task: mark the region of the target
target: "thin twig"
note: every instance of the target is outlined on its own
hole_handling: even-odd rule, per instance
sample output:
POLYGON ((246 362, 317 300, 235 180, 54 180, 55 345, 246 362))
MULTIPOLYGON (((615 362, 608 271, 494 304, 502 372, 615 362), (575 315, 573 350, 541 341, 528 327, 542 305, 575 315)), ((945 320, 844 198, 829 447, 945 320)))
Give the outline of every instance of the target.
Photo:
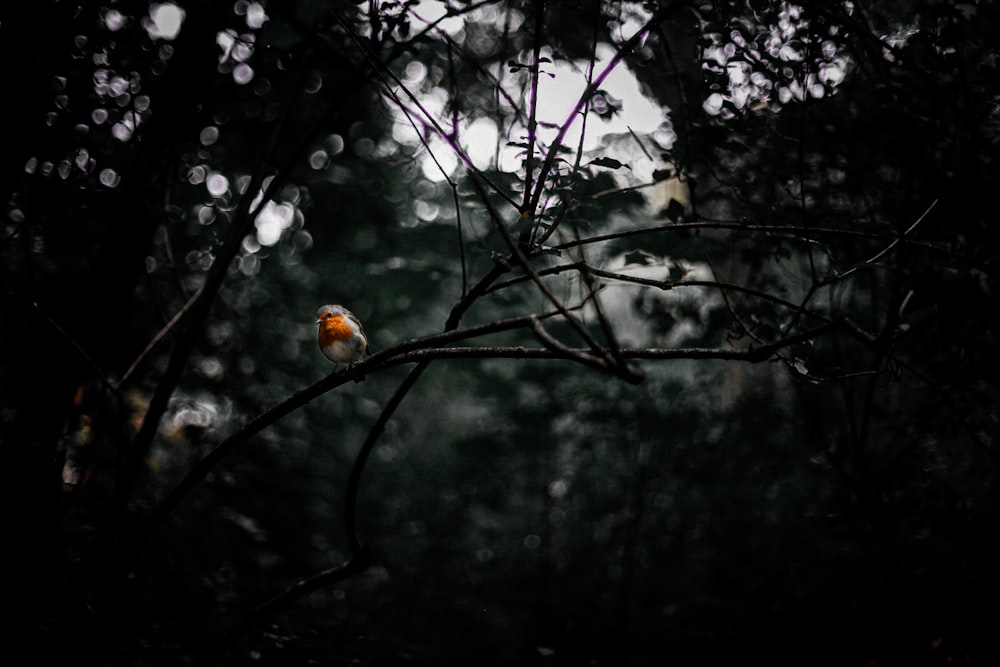
POLYGON ((889 244, 863 263, 835 276, 828 281, 841 280, 849 276, 857 271, 864 266, 870 266, 877 262, 902 242, 922 223, 937 204, 939 200, 935 199, 915 221, 900 235, 893 238, 889 244))
MULTIPOLYGON (((628 229, 584 238, 577 241, 568 242, 552 246, 556 251, 582 244, 593 244, 647 234, 665 232, 683 232, 709 229, 784 234, 801 239, 806 239, 805 234, 831 235, 889 241, 899 240, 899 234, 894 234, 847 229, 812 227, 805 227, 793 225, 760 225, 741 222, 704 220, 698 222, 680 223, 671 223, 628 229)), ((951 255, 958 255, 954 252, 931 243, 904 239, 908 245, 924 248, 951 255)))
POLYGON ((181 320, 189 311, 198 297, 198 293, 192 296, 154 336, 132 363, 119 381, 117 386, 122 386, 126 384, 139 366, 159 343, 181 320))
POLYGON ((104 386, 116 396, 120 398, 118 385, 109 376, 78 340, 72 335, 44 310, 37 302, 18 293, 18 297, 25 301, 38 317, 42 319, 75 350, 80 357, 93 371, 104 386))
MULTIPOLYGON (((539 277, 558 274, 570 271, 587 271, 599 277, 665 290, 690 287, 705 287, 741 293, 774 303, 794 311, 802 311, 802 306, 772 294, 747 286, 715 280, 689 280, 675 281, 646 278, 596 268, 581 262, 574 262, 540 269, 536 272, 539 277)), ((529 280, 529 276, 517 276, 506 281, 495 283, 486 292, 498 291, 529 280)), ((830 321, 830 317, 807 309, 804 313, 820 321, 830 321)))
MULTIPOLYGON (((588 343, 594 352, 605 354, 605 350, 590 334, 585 328, 548 289, 529 262, 520 244, 515 242, 511 237, 498 213, 489 202, 482 185, 474 177, 471 181, 483 200, 490 218, 501 235, 513 256, 517 258, 518 262, 541 293, 563 316, 566 322, 574 328, 584 341, 588 343)), ((628 372, 625 368, 621 372, 628 372)))

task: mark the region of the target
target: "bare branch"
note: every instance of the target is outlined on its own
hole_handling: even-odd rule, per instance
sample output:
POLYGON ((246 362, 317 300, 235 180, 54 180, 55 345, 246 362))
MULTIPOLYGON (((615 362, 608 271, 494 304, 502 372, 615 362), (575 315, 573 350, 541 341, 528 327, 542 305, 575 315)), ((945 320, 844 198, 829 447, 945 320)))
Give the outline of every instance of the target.
POLYGON ((131 364, 118 383, 119 386, 126 384, 136 370, 157 345, 163 340, 183 318, 191 308, 198 297, 198 293, 191 297, 155 335, 131 364))
MULTIPOLYGON (((728 221, 701 220, 696 222, 684 223, 672 223, 627 229, 566 242, 551 247, 556 250, 562 250, 582 244, 592 244, 655 233, 666 232, 681 232, 706 229, 727 230, 784 234, 796 239, 807 240, 806 234, 827 235, 860 238, 884 241, 900 241, 899 234, 893 234, 860 230, 797 226, 793 225, 762 225, 728 221)), ((940 253, 959 257, 958 253, 932 243, 906 239, 900 242, 940 253)))
POLYGON ((925 219, 937 204, 939 200, 935 199, 921 215, 900 235, 892 239, 888 245, 863 263, 835 276, 827 281, 827 283, 841 280, 851 275, 864 266, 871 266, 894 249, 898 245, 906 239, 925 219))
POLYGON ((345 580, 362 572, 370 566, 371 558, 366 552, 352 556, 349 560, 339 565, 322 571, 310 577, 299 581, 251 611, 232 626, 211 649, 205 657, 207 663, 213 664, 225 654, 238 638, 258 623, 297 600, 319 589, 345 580))
POLYGON ((491 220, 506 243, 511 253, 527 273, 529 277, 546 299, 562 314, 565 319, 590 346, 595 352, 602 349, 598 342, 593 338, 582 324, 570 314, 568 310, 548 289, 531 266, 520 244, 514 242, 499 215, 490 203, 482 186, 476 179, 470 179, 477 190, 487 209, 491 220))
MULTIPOLYGON (((832 320, 829 316, 803 308, 802 304, 797 304, 767 292, 742 285, 715 280, 684 280, 680 281, 658 280, 609 271, 590 266, 581 261, 539 269, 536 273, 541 277, 563 273, 569 271, 586 271, 603 278, 666 290, 689 287, 704 287, 715 288, 729 292, 738 292, 780 305, 793 311, 802 312, 819 321, 826 322, 832 320)), ((487 292, 498 291, 529 280, 529 276, 517 276, 506 281, 496 283, 487 289, 487 292)))
POLYGON ((141 546, 157 527, 180 503, 195 486, 199 483, 221 462, 260 431, 325 393, 351 381, 362 377, 369 372, 402 364, 409 361, 391 362, 397 358, 410 359, 404 356, 412 351, 495 333, 533 326, 531 322, 555 317, 559 312, 551 312, 507 319, 459 330, 454 330, 404 342, 371 355, 365 360, 353 365, 349 371, 342 373, 332 373, 325 378, 294 394, 249 422, 209 452, 185 477, 149 515, 137 540, 137 545, 141 546))
POLYGON ((546 331, 539 320, 533 318, 532 323, 532 328, 536 336, 547 349, 560 356, 597 369, 605 370, 606 366, 600 358, 596 357, 589 351, 575 351, 565 346, 546 331))

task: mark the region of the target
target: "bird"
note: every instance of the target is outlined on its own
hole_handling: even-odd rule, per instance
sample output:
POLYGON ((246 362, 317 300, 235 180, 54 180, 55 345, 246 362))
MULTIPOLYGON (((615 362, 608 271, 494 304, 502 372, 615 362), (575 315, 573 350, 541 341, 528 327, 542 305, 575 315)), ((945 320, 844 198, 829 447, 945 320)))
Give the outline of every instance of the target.
POLYGON ((368 342, 358 318, 343 306, 337 305, 324 305, 317 310, 316 319, 318 327, 318 341, 321 352, 334 364, 347 363, 349 368, 367 351, 368 342))

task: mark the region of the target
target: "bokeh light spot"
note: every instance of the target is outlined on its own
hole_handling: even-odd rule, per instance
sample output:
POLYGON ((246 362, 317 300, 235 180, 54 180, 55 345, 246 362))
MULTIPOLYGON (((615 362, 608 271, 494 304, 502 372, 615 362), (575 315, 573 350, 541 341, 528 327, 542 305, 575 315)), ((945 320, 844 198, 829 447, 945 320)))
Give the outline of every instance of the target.
POLYGON ((218 139, 219 135, 219 129, 215 126, 208 126, 202 130, 199 136, 200 143, 205 146, 209 146, 215 143, 218 139))
POLYGON ((212 172, 206 180, 206 186, 210 194, 215 197, 222 197, 229 189, 229 181, 225 176, 217 172, 212 172))
POLYGON ((99 181, 103 186, 111 188, 117 187, 121 180, 119 175, 114 169, 106 168, 99 173, 99 181))
POLYGON ((248 83, 253 79, 254 73, 253 69, 245 63, 241 63, 235 67, 233 71, 233 78, 236 83, 242 85, 248 83))
POLYGON ((150 6, 148 21, 143 23, 151 39, 174 40, 180 32, 186 13, 182 8, 172 3, 165 3, 159 4, 155 3, 150 6))

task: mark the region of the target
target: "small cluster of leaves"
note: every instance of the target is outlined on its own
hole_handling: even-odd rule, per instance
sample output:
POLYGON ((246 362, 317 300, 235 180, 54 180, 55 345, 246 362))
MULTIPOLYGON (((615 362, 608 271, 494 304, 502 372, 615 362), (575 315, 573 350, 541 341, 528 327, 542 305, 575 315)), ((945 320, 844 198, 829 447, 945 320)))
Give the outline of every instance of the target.
POLYGON ((538 64, 525 64, 512 59, 507 61, 507 65, 510 73, 515 73, 523 71, 530 73, 536 72, 540 74, 545 74, 551 78, 555 78, 555 74, 541 69, 541 64, 553 63, 550 58, 543 56, 538 58, 538 64))

